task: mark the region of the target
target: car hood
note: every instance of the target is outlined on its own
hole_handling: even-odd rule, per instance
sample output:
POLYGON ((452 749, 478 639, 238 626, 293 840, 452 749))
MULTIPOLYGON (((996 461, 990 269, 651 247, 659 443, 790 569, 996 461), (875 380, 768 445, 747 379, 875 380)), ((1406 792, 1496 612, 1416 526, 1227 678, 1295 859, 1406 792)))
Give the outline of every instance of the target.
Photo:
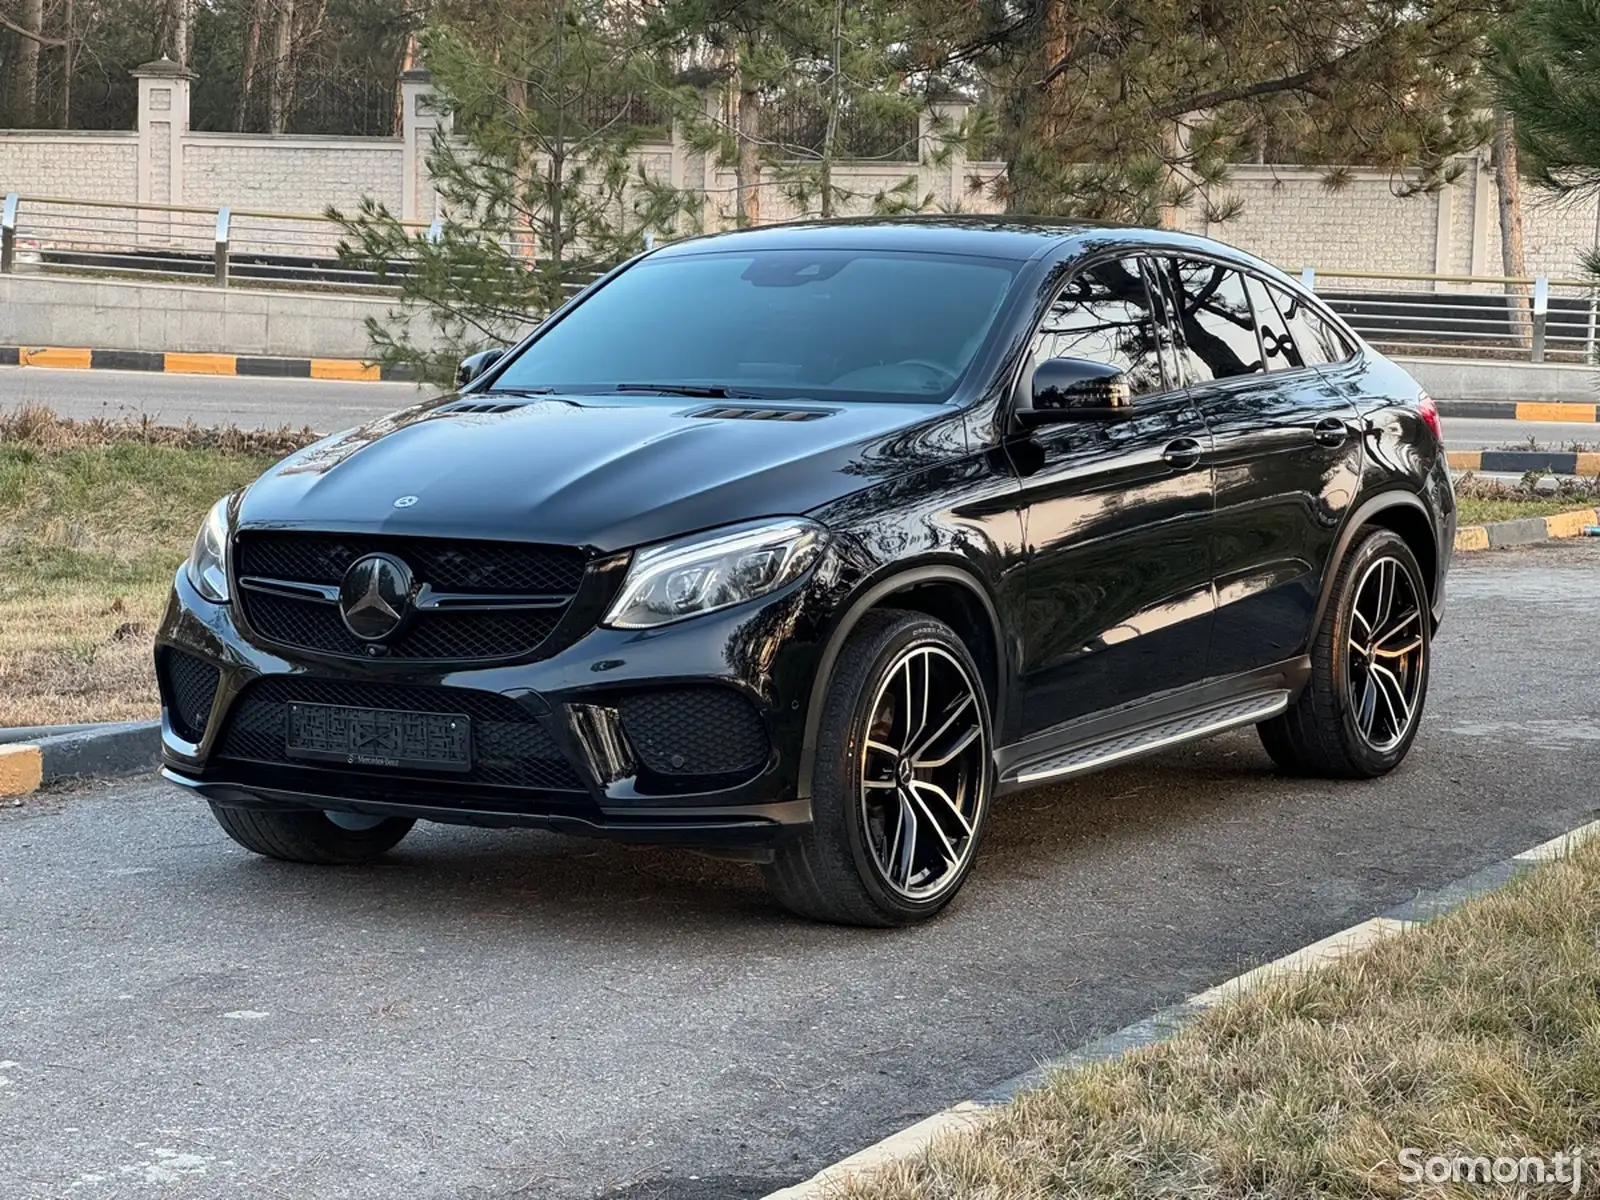
POLYGON ((801 408, 825 414, 806 421, 703 416, 708 410, 762 410, 760 402, 720 402, 648 397, 516 400, 503 412, 460 411, 460 406, 499 399, 470 394, 439 398, 323 440, 281 462, 250 486, 237 511, 239 527, 312 529, 537 541, 614 551, 709 527, 764 516, 802 514, 881 479, 964 452, 959 414, 944 406, 912 403, 772 404, 771 408, 801 408))

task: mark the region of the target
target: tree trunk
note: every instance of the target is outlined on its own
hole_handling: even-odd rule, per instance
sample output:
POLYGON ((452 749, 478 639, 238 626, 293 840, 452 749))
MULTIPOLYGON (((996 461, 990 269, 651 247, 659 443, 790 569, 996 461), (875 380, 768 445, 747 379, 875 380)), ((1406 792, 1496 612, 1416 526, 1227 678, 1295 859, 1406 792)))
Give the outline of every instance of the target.
POLYGON ((834 216, 833 164, 842 97, 841 79, 843 0, 835 0, 831 45, 831 64, 830 91, 826 125, 820 165, 821 217, 828 220, 834 216))
POLYGON ((172 60, 182 66, 188 67, 190 55, 192 0, 172 0, 173 29, 172 50, 172 60))
POLYGON ((760 223, 760 187, 761 165, 760 157, 761 101, 759 92, 742 88, 738 91, 736 185, 738 208, 735 219, 739 227, 755 226, 760 223))
POLYGON ((71 129, 72 85, 76 62, 77 43, 75 37, 75 0, 63 0, 63 43, 60 48, 62 69, 58 97, 58 127, 63 130, 71 129))
POLYGON ((268 133, 286 133, 292 81, 290 66, 294 12, 294 0, 277 0, 274 36, 274 58, 268 98, 268 133))
MULTIPOLYGON (((41 45, 39 41, 24 37, 18 39, 18 61, 15 86, 22 121, 26 128, 37 124, 39 115, 38 86, 41 45)), ((44 32, 44 0, 25 0, 21 18, 21 25, 42 37, 44 32)))
MULTIPOLYGON (((1526 277, 1526 269, 1516 145, 1512 117, 1505 109, 1497 107, 1495 111, 1493 146, 1493 160, 1500 226, 1502 274, 1507 277, 1526 277)), ((1527 300, 1527 285, 1507 283, 1504 290, 1511 300, 1513 326, 1519 345, 1526 349, 1532 346, 1532 325, 1527 300)))
POLYGON ((233 121, 234 132, 243 132, 248 118, 250 101, 254 90, 259 61, 260 41, 268 0, 253 0, 246 37, 240 90, 233 121))

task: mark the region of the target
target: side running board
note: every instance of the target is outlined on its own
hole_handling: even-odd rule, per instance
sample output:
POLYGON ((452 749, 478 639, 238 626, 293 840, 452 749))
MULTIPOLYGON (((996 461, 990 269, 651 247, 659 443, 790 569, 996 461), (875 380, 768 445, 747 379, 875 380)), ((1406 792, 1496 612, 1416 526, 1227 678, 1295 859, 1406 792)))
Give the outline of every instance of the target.
POLYGON ((1182 714, 1129 731, 1065 749, 1019 764, 1006 774, 1002 782, 1025 784, 1084 773, 1181 743, 1201 739, 1233 728, 1255 723, 1283 712, 1289 703, 1289 691, 1277 689, 1182 714))

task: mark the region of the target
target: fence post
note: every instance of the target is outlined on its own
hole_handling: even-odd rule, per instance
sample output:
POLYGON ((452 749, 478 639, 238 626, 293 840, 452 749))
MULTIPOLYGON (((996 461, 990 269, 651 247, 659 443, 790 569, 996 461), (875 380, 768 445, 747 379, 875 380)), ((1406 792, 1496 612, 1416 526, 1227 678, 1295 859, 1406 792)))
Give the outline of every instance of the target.
POLYGON ((0 212, 0 273, 12 273, 14 269, 17 215, 19 203, 19 194, 11 193, 5 196, 0 212))
POLYGON ((214 282, 217 287, 224 288, 228 287, 230 225, 231 215, 229 207, 225 206, 219 208, 216 222, 214 252, 214 282))
POLYGON ((1549 302, 1549 282, 1546 276, 1541 275, 1535 278, 1532 312, 1531 362, 1542 363, 1545 358, 1546 327, 1549 302))
POLYGON ((1303 267, 1301 275, 1301 281, 1304 287, 1309 291, 1315 291, 1315 268, 1309 265, 1303 267))

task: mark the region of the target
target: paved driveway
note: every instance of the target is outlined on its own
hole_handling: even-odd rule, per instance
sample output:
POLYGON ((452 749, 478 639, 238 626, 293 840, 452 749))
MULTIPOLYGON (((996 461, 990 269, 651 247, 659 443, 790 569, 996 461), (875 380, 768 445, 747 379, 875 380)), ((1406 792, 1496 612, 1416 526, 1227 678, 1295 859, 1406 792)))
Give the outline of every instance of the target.
POLYGON ((699 857, 522 834, 426 828, 382 866, 337 872, 266 863, 232 847, 195 803, 143 782, 38 798, 0 816, 0 1197, 451 1197, 755 1197, 1046 1056, 1581 822, 1595 809, 1600 740, 1591 633, 1600 617, 1600 544, 1574 544, 1468 558, 1455 572, 1424 733, 1405 769, 1381 782, 1342 786, 1277 778, 1251 735, 1236 735, 999 806, 975 880, 944 920, 888 935, 803 925, 774 910, 751 869, 699 857))

